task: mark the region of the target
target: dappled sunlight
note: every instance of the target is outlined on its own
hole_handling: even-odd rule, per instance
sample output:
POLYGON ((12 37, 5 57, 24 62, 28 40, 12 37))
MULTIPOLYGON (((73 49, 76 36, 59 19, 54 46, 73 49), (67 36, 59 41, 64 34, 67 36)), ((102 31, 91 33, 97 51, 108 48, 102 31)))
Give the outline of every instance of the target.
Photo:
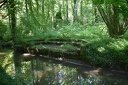
POLYGON ((125 48, 128 44, 128 41, 124 39, 119 40, 121 39, 117 40, 113 42, 111 42, 109 46, 110 46, 110 48, 118 50, 125 50, 125 48))
POLYGON ((103 47, 101 47, 97 49, 99 52, 103 53, 105 50, 105 48, 103 47))
MULTIPOLYGON (((13 76, 15 73, 14 68, 15 70, 13 59, 13 52, 14 51, 10 50, 6 52, 5 51, 5 55, 2 55, 4 56, 4 60, 2 62, 2 66, 6 71, 8 74, 13 76)), ((2 57, 3 56, 1 56, 1 57, 2 57)))
POLYGON ((33 57, 36 56, 30 53, 24 53, 23 52, 22 57, 33 57))

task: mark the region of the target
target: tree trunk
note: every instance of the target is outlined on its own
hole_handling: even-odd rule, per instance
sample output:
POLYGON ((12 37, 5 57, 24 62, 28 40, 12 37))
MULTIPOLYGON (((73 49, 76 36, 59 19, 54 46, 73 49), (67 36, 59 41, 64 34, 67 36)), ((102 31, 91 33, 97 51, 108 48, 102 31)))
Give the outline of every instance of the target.
POLYGON ((28 0, 25 0, 25 5, 27 15, 28 13, 28 0))
POLYGON ((16 11, 15 4, 15 0, 9 0, 10 10, 10 16, 11 24, 10 22, 11 26, 11 31, 13 44, 13 48, 15 46, 15 42, 16 34, 16 11))
POLYGON ((97 9, 95 5, 93 5, 94 11, 94 22, 97 23, 98 21, 98 16, 97 9))
POLYGON ((64 1, 62 3, 62 7, 61 4, 59 4, 59 11, 61 11, 63 15, 63 19, 66 20, 66 15, 65 4, 65 0, 61 0, 64 1), (60 9, 62 8, 63 10, 60 9))
POLYGON ((51 19, 51 28, 54 28, 55 19, 54 15, 55 17, 55 10, 54 12, 55 4, 54 0, 50 1, 52 2, 51 11, 52 12, 51 19))
POLYGON ((81 0, 80 3, 80 21, 82 25, 83 23, 83 0, 81 0))
POLYGON ((74 22, 77 22, 78 20, 78 0, 74 0, 74 15, 73 13, 74 17, 74 22))
POLYGON ((39 4, 38 0, 36 0, 36 7, 37 15, 39 15, 39 4))
POLYGON ((68 21, 68 0, 66 0, 66 21, 68 21))
POLYGON ((42 13, 44 17, 44 0, 42 0, 42 13))
POLYGON ((33 17, 33 22, 34 22, 36 26, 41 26, 40 22, 37 20, 34 14, 33 7, 32 6, 32 2, 33 1, 29 0, 28 5, 29 5, 29 9, 31 13, 32 19, 33 17))
POLYGON ((128 28, 128 17, 122 17, 125 19, 122 20, 120 19, 119 14, 119 13, 116 7, 111 4, 107 4, 109 5, 106 5, 106 10, 100 5, 96 5, 101 15, 101 16, 103 19, 108 29, 108 34, 109 32, 110 37, 114 37, 123 35, 126 31, 128 28), (120 21, 121 21, 123 22, 121 23, 120 21))

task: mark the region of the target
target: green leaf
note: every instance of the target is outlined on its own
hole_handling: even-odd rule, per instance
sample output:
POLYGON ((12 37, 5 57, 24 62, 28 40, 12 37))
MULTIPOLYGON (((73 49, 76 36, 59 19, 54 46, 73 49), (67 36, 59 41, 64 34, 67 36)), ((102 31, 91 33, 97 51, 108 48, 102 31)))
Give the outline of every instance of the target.
POLYGON ((113 0, 115 1, 123 3, 127 3, 126 0, 113 0))
POLYGON ((93 0, 93 4, 103 4, 104 2, 104 0, 93 0))
POLYGON ((108 4, 112 4, 116 1, 112 0, 105 0, 105 3, 108 4))
POLYGON ((115 2, 113 5, 118 9, 119 13, 124 14, 122 15, 127 17, 128 13, 128 7, 127 3, 126 3, 122 0, 123 1, 119 0, 117 1, 119 2, 115 2))

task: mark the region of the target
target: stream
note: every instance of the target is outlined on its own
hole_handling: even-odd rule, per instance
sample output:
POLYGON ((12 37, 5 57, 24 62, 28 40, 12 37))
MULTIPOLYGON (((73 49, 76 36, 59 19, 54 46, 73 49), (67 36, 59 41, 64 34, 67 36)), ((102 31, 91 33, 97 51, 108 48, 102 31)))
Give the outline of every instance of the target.
POLYGON ((87 65, 81 61, 72 60, 72 59, 56 58, 52 58, 47 55, 34 55, 27 53, 14 52, 13 50, 9 50, 5 52, 4 51, 0 52, 0 64, 3 66, 7 73, 15 78, 18 78, 22 80, 25 84, 26 85, 128 85, 128 73, 121 71, 112 70, 108 69, 105 69, 97 67, 93 67, 89 65, 87 65))

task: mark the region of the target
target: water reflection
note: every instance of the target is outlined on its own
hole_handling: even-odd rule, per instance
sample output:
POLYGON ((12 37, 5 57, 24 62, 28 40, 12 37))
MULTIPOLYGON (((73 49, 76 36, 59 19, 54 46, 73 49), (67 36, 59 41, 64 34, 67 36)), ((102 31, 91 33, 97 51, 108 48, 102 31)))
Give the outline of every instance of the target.
POLYGON ((23 81, 27 85, 122 85, 127 85, 128 82, 127 79, 128 78, 126 74, 115 74, 111 72, 103 71, 102 69, 98 68, 91 68, 89 67, 76 65, 70 64, 66 62, 58 61, 50 59, 42 58, 40 58, 37 56, 34 57, 34 55, 28 54, 14 53, 15 56, 12 56, 13 53, 11 51, 6 57, 3 62, 4 62, 4 64, 9 61, 12 62, 8 64, 8 66, 5 65, 6 67, 7 72, 11 74, 12 76, 17 77, 23 81), (14 57, 14 61, 13 63, 13 59, 14 57), (12 68, 13 68, 13 69, 9 69, 10 68, 12 68), (14 67, 15 67, 15 71, 14 68, 14 67), (8 68, 9 70, 8 72, 8 68), (121 76, 122 75, 124 76, 121 76))

